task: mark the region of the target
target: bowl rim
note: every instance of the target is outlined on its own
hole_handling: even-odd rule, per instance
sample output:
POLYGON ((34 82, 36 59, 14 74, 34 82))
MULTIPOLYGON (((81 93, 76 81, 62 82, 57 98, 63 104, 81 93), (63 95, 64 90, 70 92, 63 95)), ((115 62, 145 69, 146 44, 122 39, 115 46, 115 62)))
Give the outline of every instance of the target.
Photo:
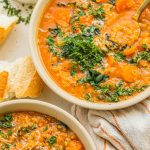
POLYGON ((47 102, 44 102, 40 100, 30 99, 16 99, 18 100, 13 100, 0 103, 0 115, 1 113, 3 114, 13 112, 21 112, 25 111, 30 112, 30 111, 37 112, 51 116, 57 119, 57 117, 55 116, 60 116, 64 119, 63 121, 66 125, 68 120, 71 125, 72 123, 72 126, 76 126, 80 131, 73 131, 76 135, 77 134, 79 139, 83 142, 83 139, 82 141, 81 136, 84 137, 86 137, 86 139, 84 139, 84 143, 81 144, 88 144, 87 148, 88 147, 92 148, 92 150, 96 150, 96 147, 93 141, 93 140, 87 131, 79 121, 74 117, 66 111, 61 108, 58 107, 58 106, 51 104, 47 102), (36 110, 33 109, 39 108, 39 107, 44 109, 44 110, 48 109, 52 111, 50 112, 45 113, 43 110, 40 109, 36 110), (25 106, 35 107, 32 109, 28 107, 26 108, 25 106), (24 107, 23 110, 19 107, 24 107), (64 122, 65 118, 67 118, 66 123, 65 120, 64 122), (53 112, 55 115, 52 115, 53 112), (77 133, 78 132, 80 133, 80 135, 77 133), (7 110, 5 109, 6 107, 7 109, 7 110), (16 105, 16 109, 15 107, 16 105))
POLYGON ((51 89, 58 95, 64 99, 74 104, 87 108, 98 110, 112 110, 124 108, 131 106, 140 102, 150 96, 150 87, 146 88, 143 92, 141 92, 137 95, 132 97, 127 100, 117 102, 113 103, 114 102, 108 103, 110 102, 102 103, 94 103, 85 101, 78 98, 70 94, 57 85, 48 73, 44 65, 40 55, 39 52, 36 41, 37 32, 37 28, 41 18, 44 10, 46 7, 48 2, 50 2, 50 0, 47 0, 43 2, 43 0, 38 0, 38 1, 36 5, 32 14, 30 23, 29 28, 29 37, 30 51, 33 61, 34 64, 39 74, 48 87, 51 89), (41 14, 39 13, 41 10, 41 14))

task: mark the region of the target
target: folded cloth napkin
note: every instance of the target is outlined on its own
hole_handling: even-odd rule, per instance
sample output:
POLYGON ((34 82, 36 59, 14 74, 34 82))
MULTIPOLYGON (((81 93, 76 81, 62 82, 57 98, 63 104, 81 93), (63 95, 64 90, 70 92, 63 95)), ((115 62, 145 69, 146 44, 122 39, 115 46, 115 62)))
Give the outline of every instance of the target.
POLYGON ((72 109, 72 113, 88 131, 92 138, 95 143, 97 150, 116 150, 114 149, 123 150, 150 150, 150 98, 134 106, 125 109, 110 111, 102 111, 90 110, 77 106, 73 106, 72 109))

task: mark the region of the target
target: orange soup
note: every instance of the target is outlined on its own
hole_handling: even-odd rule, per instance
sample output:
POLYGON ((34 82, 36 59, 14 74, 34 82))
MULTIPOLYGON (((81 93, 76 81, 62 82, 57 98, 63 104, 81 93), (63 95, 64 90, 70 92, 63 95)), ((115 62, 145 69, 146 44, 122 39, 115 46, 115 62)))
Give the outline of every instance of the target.
POLYGON ((0 150, 84 150, 84 148, 82 144, 76 135, 63 123, 52 117, 38 113, 34 112, 17 112, 15 113, 8 114, 2 115, 0 117, 0 150))
POLYGON ((38 28, 37 42, 42 59, 47 70, 52 79, 63 89, 72 95, 86 101, 99 103, 104 102, 116 102, 127 99, 139 93, 149 86, 150 82, 150 5, 146 8, 140 17, 137 23, 133 18, 135 12, 142 2, 142 0, 67 0, 52 0, 48 5, 44 12, 38 28))

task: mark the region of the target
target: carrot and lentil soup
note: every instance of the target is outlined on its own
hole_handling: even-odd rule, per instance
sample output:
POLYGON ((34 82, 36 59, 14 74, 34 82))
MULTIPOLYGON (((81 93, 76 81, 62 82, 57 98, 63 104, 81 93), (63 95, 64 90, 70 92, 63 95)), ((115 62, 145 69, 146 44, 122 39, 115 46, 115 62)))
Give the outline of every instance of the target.
POLYGON ((139 93, 149 86, 150 82, 150 5, 146 8, 140 17, 139 22, 134 21, 133 16, 143 0, 66 0, 52 0, 48 5, 44 12, 38 28, 37 43, 45 66, 53 80, 62 88, 74 96, 80 99, 98 103, 105 102, 117 102, 121 100, 125 100, 139 93))
POLYGON ((3 150, 65 150, 84 150, 84 148, 82 144, 78 138, 68 127, 68 126, 54 118, 53 117, 42 114, 35 112, 17 112, 13 113, 7 114, 0 116, 0 149, 3 150))

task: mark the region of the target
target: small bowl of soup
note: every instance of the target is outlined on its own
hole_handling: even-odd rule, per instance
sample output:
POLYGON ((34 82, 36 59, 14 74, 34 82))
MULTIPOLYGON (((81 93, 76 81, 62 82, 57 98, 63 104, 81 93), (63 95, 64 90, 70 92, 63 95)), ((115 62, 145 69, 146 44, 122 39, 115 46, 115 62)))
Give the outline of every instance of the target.
POLYGON ((19 150, 23 149, 42 150, 65 150, 96 150, 95 146, 91 138, 83 126, 72 116, 68 113, 61 109, 51 104, 35 100, 29 100, 26 99, 22 100, 17 100, 6 102, 0 104, 0 149, 4 149, 15 150, 19 149, 19 150))
POLYGON ((74 0, 44 0, 46 1, 39 0, 34 10, 31 20, 29 35, 31 53, 35 65, 40 75, 45 82, 53 91, 66 100, 70 102, 87 108, 103 110, 119 109, 133 105, 141 101, 150 96, 150 27, 149 29, 150 23, 149 17, 150 11, 150 6, 148 6, 142 14, 139 20, 139 24, 134 22, 133 17, 140 2, 135 2, 129 7, 127 3, 123 9, 119 2, 109 1, 74 0))

